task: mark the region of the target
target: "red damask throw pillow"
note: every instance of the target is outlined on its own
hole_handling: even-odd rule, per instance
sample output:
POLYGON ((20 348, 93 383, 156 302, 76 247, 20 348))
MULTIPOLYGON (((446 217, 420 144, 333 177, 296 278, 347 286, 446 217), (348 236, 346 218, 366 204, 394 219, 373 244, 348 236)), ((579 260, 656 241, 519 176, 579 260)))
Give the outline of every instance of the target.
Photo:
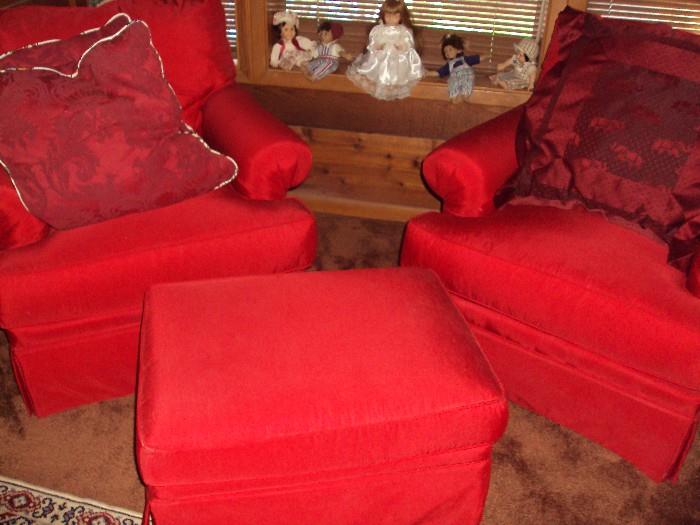
POLYGON ((152 43, 147 24, 120 13, 102 27, 66 40, 43 43, 14 51, 0 57, 0 157, 28 210, 54 228, 65 229, 101 221, 122 215, 168 205, 219 187, 233 180, 238 168, 233 160, 212 150, 181 119, 181 108, 172 89, 164 77, 161 61, 152 43))
POLYGON ((543 202, 565 203, 576 200, 589 208, 628 220, 652 231, 669 244, 669 262, 685 270, 694 252, 700 247, 700 37, 662 25, 601 18, 567 8, 559 17, 551 45, 543 65, 543 73, 525 110, 519 133, 519 151, 522 169, 512 183, 516 196, 533 196, 543 202))

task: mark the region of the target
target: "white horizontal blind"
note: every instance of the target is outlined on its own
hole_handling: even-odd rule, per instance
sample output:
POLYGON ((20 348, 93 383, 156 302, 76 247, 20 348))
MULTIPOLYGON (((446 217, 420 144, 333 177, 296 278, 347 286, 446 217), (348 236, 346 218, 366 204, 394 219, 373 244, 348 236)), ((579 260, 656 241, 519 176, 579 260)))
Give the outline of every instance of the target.
MULTIPOLYGON (((414 25, 426 31, 425 45, 438 46, 439 36, 447 32, 457 32, 470 42, 470 52, 481 54, 483 64, 489 66, 501 61, 513 53, 512 43, 524 37, 540 40, 546 20, 547 0, 494 0, 434 1, 406 0, 414 25)), ((305 19, 376 23, 382 1, 314 0, 268 1, 269 10, 289 9, 305 19)))
POLYGON ((589 1, 587 10, 605 17, 652 22, 661 22, 669 24, 674 28, 689 31, 700 34, 700 1, 690 1, 658 0, 654 1, 644 0, 630 0, 624 1, 608 0, 606 1, 589 1))
POLYGON ((232 49, 234 56, 236 56, 237 42, 236 12, 235 0, 222 0, 222 4, 224 8, 226 19, 226 33, 232 49))

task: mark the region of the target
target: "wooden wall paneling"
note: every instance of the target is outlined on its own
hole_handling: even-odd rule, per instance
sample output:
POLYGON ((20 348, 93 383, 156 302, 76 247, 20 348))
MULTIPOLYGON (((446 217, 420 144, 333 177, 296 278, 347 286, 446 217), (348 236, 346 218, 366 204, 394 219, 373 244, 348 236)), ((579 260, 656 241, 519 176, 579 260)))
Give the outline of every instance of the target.
MULTIPOLYGON (((334 129, 391 135, 440 139, 447 139, 467 129, 491 119, 510 109, 510 107, 472 104, 455 105, 447 101, 427 100, 410 97, 406 99, 388 102, 375 99, 364 93, 340 93, 332 91, 310 91, 304 89, 246 85, 249 91, 261 105, 288 124, 305 127, 334 129)), ((447 86, 440 86, 447 92, 447 86)))
POLYGON ((236 18, 238 41, 237 45, 238 63, 238 80, 242 82, 259 82, 265 75, 267 71, 269 56, 268 45, 269 35, 267 9, 267 2, 256 0, 236 0, 236 18))
MULTIPOLYGON (((439 202, 421 182, 420 162, 439 142, 527 101, 531 93, 524 91, 508 91, 492 87, 484 74, 478 73, 476 88, 469 103, 454 107, 447 100, 447 88, 444 80, 430 78, 418 83, 409 99, 391 102, 377 101, 362 92, 345 77, 343 68, 319 82, 311 83, 298 71, 287 72, 268 67, 271 38, 271 2, 256 0, 237 0, 239 81, 248 86, 261 104, 288 124, 296 126, 296 130, 311 146, 314 156, 314 164, 308 180, 292 193, 306 201, 313 210, 392 220, 406 220, 427 209, 439 209, 439 202)), ((347 27, 346 47, 353 53, 360 52, 366 39, 363 33, 368 27, 347 27)), ((301 31, 315 38, 315 22, 305 20, 301 31)), ((437 57, 438 47, 431 40, 429 54, 437 57)), ((431 61, 436 65, 441 61, 439 57, 431 61)))
POLYGON ((404 221, 424 211, 439 209, 439 201, 429 193, 421 178, 421 162, 426 155, 440 144, 441 140, 303 127, 292 127, 310 146, 314 157, 314 162, 311 173, 303 185, 291 193, 304 200, 314 211, 344 214, 390 220, 404 221))

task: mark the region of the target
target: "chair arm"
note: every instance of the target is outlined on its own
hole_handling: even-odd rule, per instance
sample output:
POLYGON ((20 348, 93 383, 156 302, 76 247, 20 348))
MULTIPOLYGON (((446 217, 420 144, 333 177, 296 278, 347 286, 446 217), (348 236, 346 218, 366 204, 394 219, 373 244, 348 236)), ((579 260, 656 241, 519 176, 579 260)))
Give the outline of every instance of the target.
POLYGON ((287 190, 300 184, 306 177, 311 167, 312 159, 310 147, 286 125, 266 110, 243 88, 234 84, 217 91, 208 98, 203 109, 203 136, 212 147, 236 160, 240 171, 232 184, 243 195, 249 198, 263 200, 282 199, 286 194, 287 190))
POLYGON ((700 298, 700 249, 695 254, 690 266, 688 273, 687 286, 691 293, 699 298, 700 298))
POLYGON ((517 127, 524 108, 519 106, 499 116, 450 139, 430 153, 423 162, 423 174, 427 184, 442 200, 442 211, 459 216, 482 216, 494 210, 493 198, 496 192, 515 172, 518 167, 515 148, 517 127))

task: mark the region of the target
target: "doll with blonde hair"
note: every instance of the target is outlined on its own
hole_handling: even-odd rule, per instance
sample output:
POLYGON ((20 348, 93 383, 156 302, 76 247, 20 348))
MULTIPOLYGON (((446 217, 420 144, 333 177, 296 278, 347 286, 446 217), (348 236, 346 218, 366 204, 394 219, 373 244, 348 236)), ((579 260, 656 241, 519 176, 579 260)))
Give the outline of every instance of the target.
POLYGON ((389 100, 407 97, 416 83, 424 76, 424 70, 420 57, 415 48, 415 42, 410 14, 404 0, 385 0, 381 6, 378 23, 370 32, 366 51, 357 57, 348 68, 347 75, 352 82, 378 99, 389 100))

